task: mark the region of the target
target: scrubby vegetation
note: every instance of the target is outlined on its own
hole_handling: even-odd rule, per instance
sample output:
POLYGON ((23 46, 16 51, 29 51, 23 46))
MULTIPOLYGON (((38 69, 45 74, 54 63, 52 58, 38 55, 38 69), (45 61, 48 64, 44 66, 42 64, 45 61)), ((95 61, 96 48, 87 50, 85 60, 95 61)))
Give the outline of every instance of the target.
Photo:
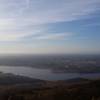
POLYGON ((0 87, 0 100, 100 100, 100 80, 91 81, 87 80, 81 81, 79 83, 79 79, 77 83, 76 81, 75 84, 69 83, 66 82, 68 81, 64 81, 50 82, 50 83, 48 82, 41 85, 41 87, 37 88, 38 87, 32 88, 28 88, 26 87, 22 88, 18 85, 8 86, 4 86, 0 87))

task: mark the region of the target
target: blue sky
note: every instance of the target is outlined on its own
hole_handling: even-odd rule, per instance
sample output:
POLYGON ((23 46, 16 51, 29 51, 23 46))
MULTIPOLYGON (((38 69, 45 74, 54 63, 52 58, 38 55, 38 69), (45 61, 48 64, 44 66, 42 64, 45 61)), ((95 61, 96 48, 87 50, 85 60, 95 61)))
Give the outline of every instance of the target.
POLYGON ((100 0, 0 0, 0 53, 8 54, 11 53, 21 53, 30 54, 28 53, 43 54, 59 53, 74 54, 78 53, 81 54, 85 54, 83 53, 90 54, 88 53, 96 54, 100 53, 100 45, 99 47, 100 39, 100 0))

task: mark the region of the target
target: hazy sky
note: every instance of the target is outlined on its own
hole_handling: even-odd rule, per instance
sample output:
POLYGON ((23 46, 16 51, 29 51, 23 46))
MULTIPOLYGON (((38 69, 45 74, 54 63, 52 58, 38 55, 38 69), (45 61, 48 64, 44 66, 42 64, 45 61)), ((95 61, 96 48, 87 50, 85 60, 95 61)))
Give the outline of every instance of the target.
POLYGON ((27 53, 25 54, 32 53, 37 53, 39 54, 44 53, 73 53, 100 53, 100 0, 0 0, 0 53, 27 53))

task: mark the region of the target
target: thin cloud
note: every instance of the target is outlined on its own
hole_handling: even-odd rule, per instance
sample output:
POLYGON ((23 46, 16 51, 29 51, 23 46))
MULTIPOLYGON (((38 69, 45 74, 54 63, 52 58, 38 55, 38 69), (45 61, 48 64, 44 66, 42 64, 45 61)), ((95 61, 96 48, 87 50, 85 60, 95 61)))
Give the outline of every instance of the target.
POLYGON ((52 34, 48 33, 47 34, 43 34, 39 36, 35 37, 33 37, 33 39, 40 40, 64 40, 74 35, 73 33, 56 33, 52 34))
POLYGON ((21 17, 23 18, 17 20, 21 21, 21 19, 23 23, 26 22, 24 23, 40 24, 52 23, 64 21, 71 21, 80 19, 85 17, 88 16, 96 11, 99 11, 100 9, 100 1, 98 0, 74 0, 76 1, 71 0, 69 1, 65 0, 57 1, 57 2, 53 0, 49 1, 50 0, 41 0, 43 1, 39 0, 41 1, 30 1, 30 3, 27 3, 28 7, 28 9, 26 6, 26 12, 24 9, 23 14, 24 16, 25 14, 24 19, 22 15, 21 17), (57 5, 54 4, 57 3, 57 5))
POLYGON ((49 32, 45 32, 46 28, 45 29, 44 31, 41 31, 41 29, 37 29, 41 32, 35 32, 38 31, 34 29, 34 26, 37 25, 42 25, 50 23, 54 23, 58 22, 78 20, 87 16, 91 16, 89 15, 96 12, 94 11, 99 11, 100 9, 100 0, 0 0, 0 12, 1 10, 0 17, 0 41, 11 41, 18 40, 24 37, 28 37, 33 35, 33 40, 34 38, 41 39, 50 39, 48 40, 56 39, 54 40, 60 39, 64 39, 67 35, 64 33, 59 34, 55 33, 50 34, 49 32), (34 34, 40 33, 40 36, 34 37, 34 34), (29 28, 29 27, 33 25, 33 27, 29 28), (46 33, 44 36, 43 33, 46 33))

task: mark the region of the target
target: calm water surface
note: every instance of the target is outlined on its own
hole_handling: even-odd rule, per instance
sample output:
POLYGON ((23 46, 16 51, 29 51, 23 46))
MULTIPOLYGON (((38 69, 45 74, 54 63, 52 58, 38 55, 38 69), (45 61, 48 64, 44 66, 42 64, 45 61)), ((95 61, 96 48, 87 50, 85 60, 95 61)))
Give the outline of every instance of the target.
POLYGON ((79 74, 81 73, 54 73, 49 69, 41 69, 37 68, 25 67, 21 67, 7 66, 0 66, 0 72, 7 73, 11 73, 17 75, 25 76, 33 78, 41 79, 46 80, 62 80, 74 78, 80 77, 84 78, 88 78, 93 79, 100 78, 100 73, 86 73, 88 74, 84 73, 79 74))

